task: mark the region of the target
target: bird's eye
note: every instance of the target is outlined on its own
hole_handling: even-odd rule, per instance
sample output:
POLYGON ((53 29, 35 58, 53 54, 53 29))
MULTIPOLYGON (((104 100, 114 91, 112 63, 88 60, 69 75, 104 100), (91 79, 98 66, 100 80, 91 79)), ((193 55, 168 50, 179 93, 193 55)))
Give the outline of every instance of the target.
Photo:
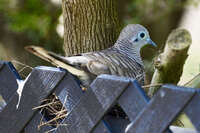
POLYGON ((139 35, 140 38, 143 39, 145 38, 146 34, 143 32, 142 31, 139 35))

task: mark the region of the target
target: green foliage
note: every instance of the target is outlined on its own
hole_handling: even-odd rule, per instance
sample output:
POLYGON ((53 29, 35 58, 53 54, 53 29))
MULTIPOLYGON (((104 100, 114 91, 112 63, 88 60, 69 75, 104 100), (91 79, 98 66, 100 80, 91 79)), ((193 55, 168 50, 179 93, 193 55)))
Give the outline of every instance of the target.
POLYGON ((39 15, 30 15, 29 13, 25 12, 19 12, 21 13, 17 13, 11 14, 13 15, 9 17, 9 27, 12 31, 17 32, 29 32, 30 29, 35 32, 39 33, 39 37, 40 36, 44 37, 47 33, 50 25, 50 20, 51 18, 49 16, 45 15, 37 16, 39 15))
POLYGON ((7 27, 10 31, 15 33, 18 34, 23 34, 25 38, 26 38, 35 44, 39 44, 43 43, 43 45, 55 48, 55 47, 59 49, 58 51, 60 51, 60 46, 52 46, 56 44, 52 44, 49 40, 50 38, 53 40, 57 40, 57 42, 55 41, 51 41, 54 43, 62 43, 61 41, 62 39, 58 37, 57 33, 56 32, 56 27, 58 23, 58 18, 61 14, 62 10, 61 11, 61 6, 57 6, 53 5, 50 1, 36 0, 0 0, 0 13, 2 13, 4 17, 7 27))
POLYGON ((167 17, 169 14, 182 9, 188 4, 196 4, 200 2, 196 0, 150 0, 132 0, 127 9, 127 12, 129 12, 130 17, 131 15, 130 19, 125 20, 126 23, 130 23, 133 22, 137 23, 141 23, 147 20, 149 21, 146 23, 153 21, 158 21, 163 19, 167 17))

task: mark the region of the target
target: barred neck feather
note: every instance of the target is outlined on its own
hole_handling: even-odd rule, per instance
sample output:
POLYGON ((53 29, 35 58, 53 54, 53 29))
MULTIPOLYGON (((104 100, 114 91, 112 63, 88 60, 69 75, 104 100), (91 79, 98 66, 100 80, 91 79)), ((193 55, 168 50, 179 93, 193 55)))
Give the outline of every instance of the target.
POLYGON ((132 45, 128 40, 118 40, 113 47, 119 50, 119 52, 120 52, 127 55, 137 61, 137 63, 138 63, 142 66, 144 66, 143 63, 140 53, 140 51, 141 47, 134 47, 133 43, 132 45))

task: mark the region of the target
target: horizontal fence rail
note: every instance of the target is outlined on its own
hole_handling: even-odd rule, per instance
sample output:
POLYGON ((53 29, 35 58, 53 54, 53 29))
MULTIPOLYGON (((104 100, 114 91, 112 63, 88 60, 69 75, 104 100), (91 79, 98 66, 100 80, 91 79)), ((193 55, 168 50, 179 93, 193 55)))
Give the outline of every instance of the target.
POLYGON ((161 88, 152 99, 148 98, 143 90, 136 80, 120 77, 108 75, 101 75, 96 78, 87 90, 86 92, 83 92, 76 78, 65 70, 60 68, 44 67, 35 67, 26 79, 22 80, 16 70, 10 62, 1 62, 0 63, 0 94, 2 98, 0 103, 5 102, 0 105, 0 133, 43 133, 47 132, 60 133, 164 133, 200 133, 200 90, 191 88, 180 87, 172 85, 163 85, 161 88), (61 122, 57 127, 47 124, 38 128, 41 123, 48 123, 48 118, 46 118, 40 109, 32 109, 39 106, 40 106, 44 100, 54 93, 67 111, 67 115, 63 117, 61 122), (193 124, 197 131, 170 126, 172 122, 181 112, 185 113, 193 124), (107 113, 115 105, 120 106, 127 116, 128 119, 112 116, 107 113))

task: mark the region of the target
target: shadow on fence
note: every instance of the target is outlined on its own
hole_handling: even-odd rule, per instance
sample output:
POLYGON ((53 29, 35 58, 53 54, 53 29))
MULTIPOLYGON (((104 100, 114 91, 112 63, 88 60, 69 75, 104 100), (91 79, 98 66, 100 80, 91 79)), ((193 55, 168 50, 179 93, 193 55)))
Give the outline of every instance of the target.
POLYGON ((73 76, 63 69, 46 67, 36 67, 23 82, 17 72, 11 63, 7 62, 0 62, 0 93, 5 103, 2 108, 0 114, 0 133, 18 133, 22 132, 29 133, 43 133, 51 131, 55 133, 161 133, 165 132, 184 133, 200 133, 200 91, 192 88, 187 88, 170 85, 164 85, 156 95, 150 100, 145 94, 143 90, 137 82, 126 78, 108 75, 99 75, 84 94, 73 76), (46 122, 43 115, 39 110, 33 110, 34 107, 40 106, 43 100, 53 93, 54 92, 67 110, 68 114, 57 128, 50 125, 46 125, 38 129, 38 125, 42 122, 46 122), (182 110, 188 116, 195 127, 196 131, 174 127, 167 128, 182 110), (120 106, 127 115, 129 119, 116 118, 105 114, 112 106, 117 104, 120 106), (19 87, 23 88, 21 97, 19 98, 19 87), (19 102, 19 106, 17 106, 18 100, 19 102))

